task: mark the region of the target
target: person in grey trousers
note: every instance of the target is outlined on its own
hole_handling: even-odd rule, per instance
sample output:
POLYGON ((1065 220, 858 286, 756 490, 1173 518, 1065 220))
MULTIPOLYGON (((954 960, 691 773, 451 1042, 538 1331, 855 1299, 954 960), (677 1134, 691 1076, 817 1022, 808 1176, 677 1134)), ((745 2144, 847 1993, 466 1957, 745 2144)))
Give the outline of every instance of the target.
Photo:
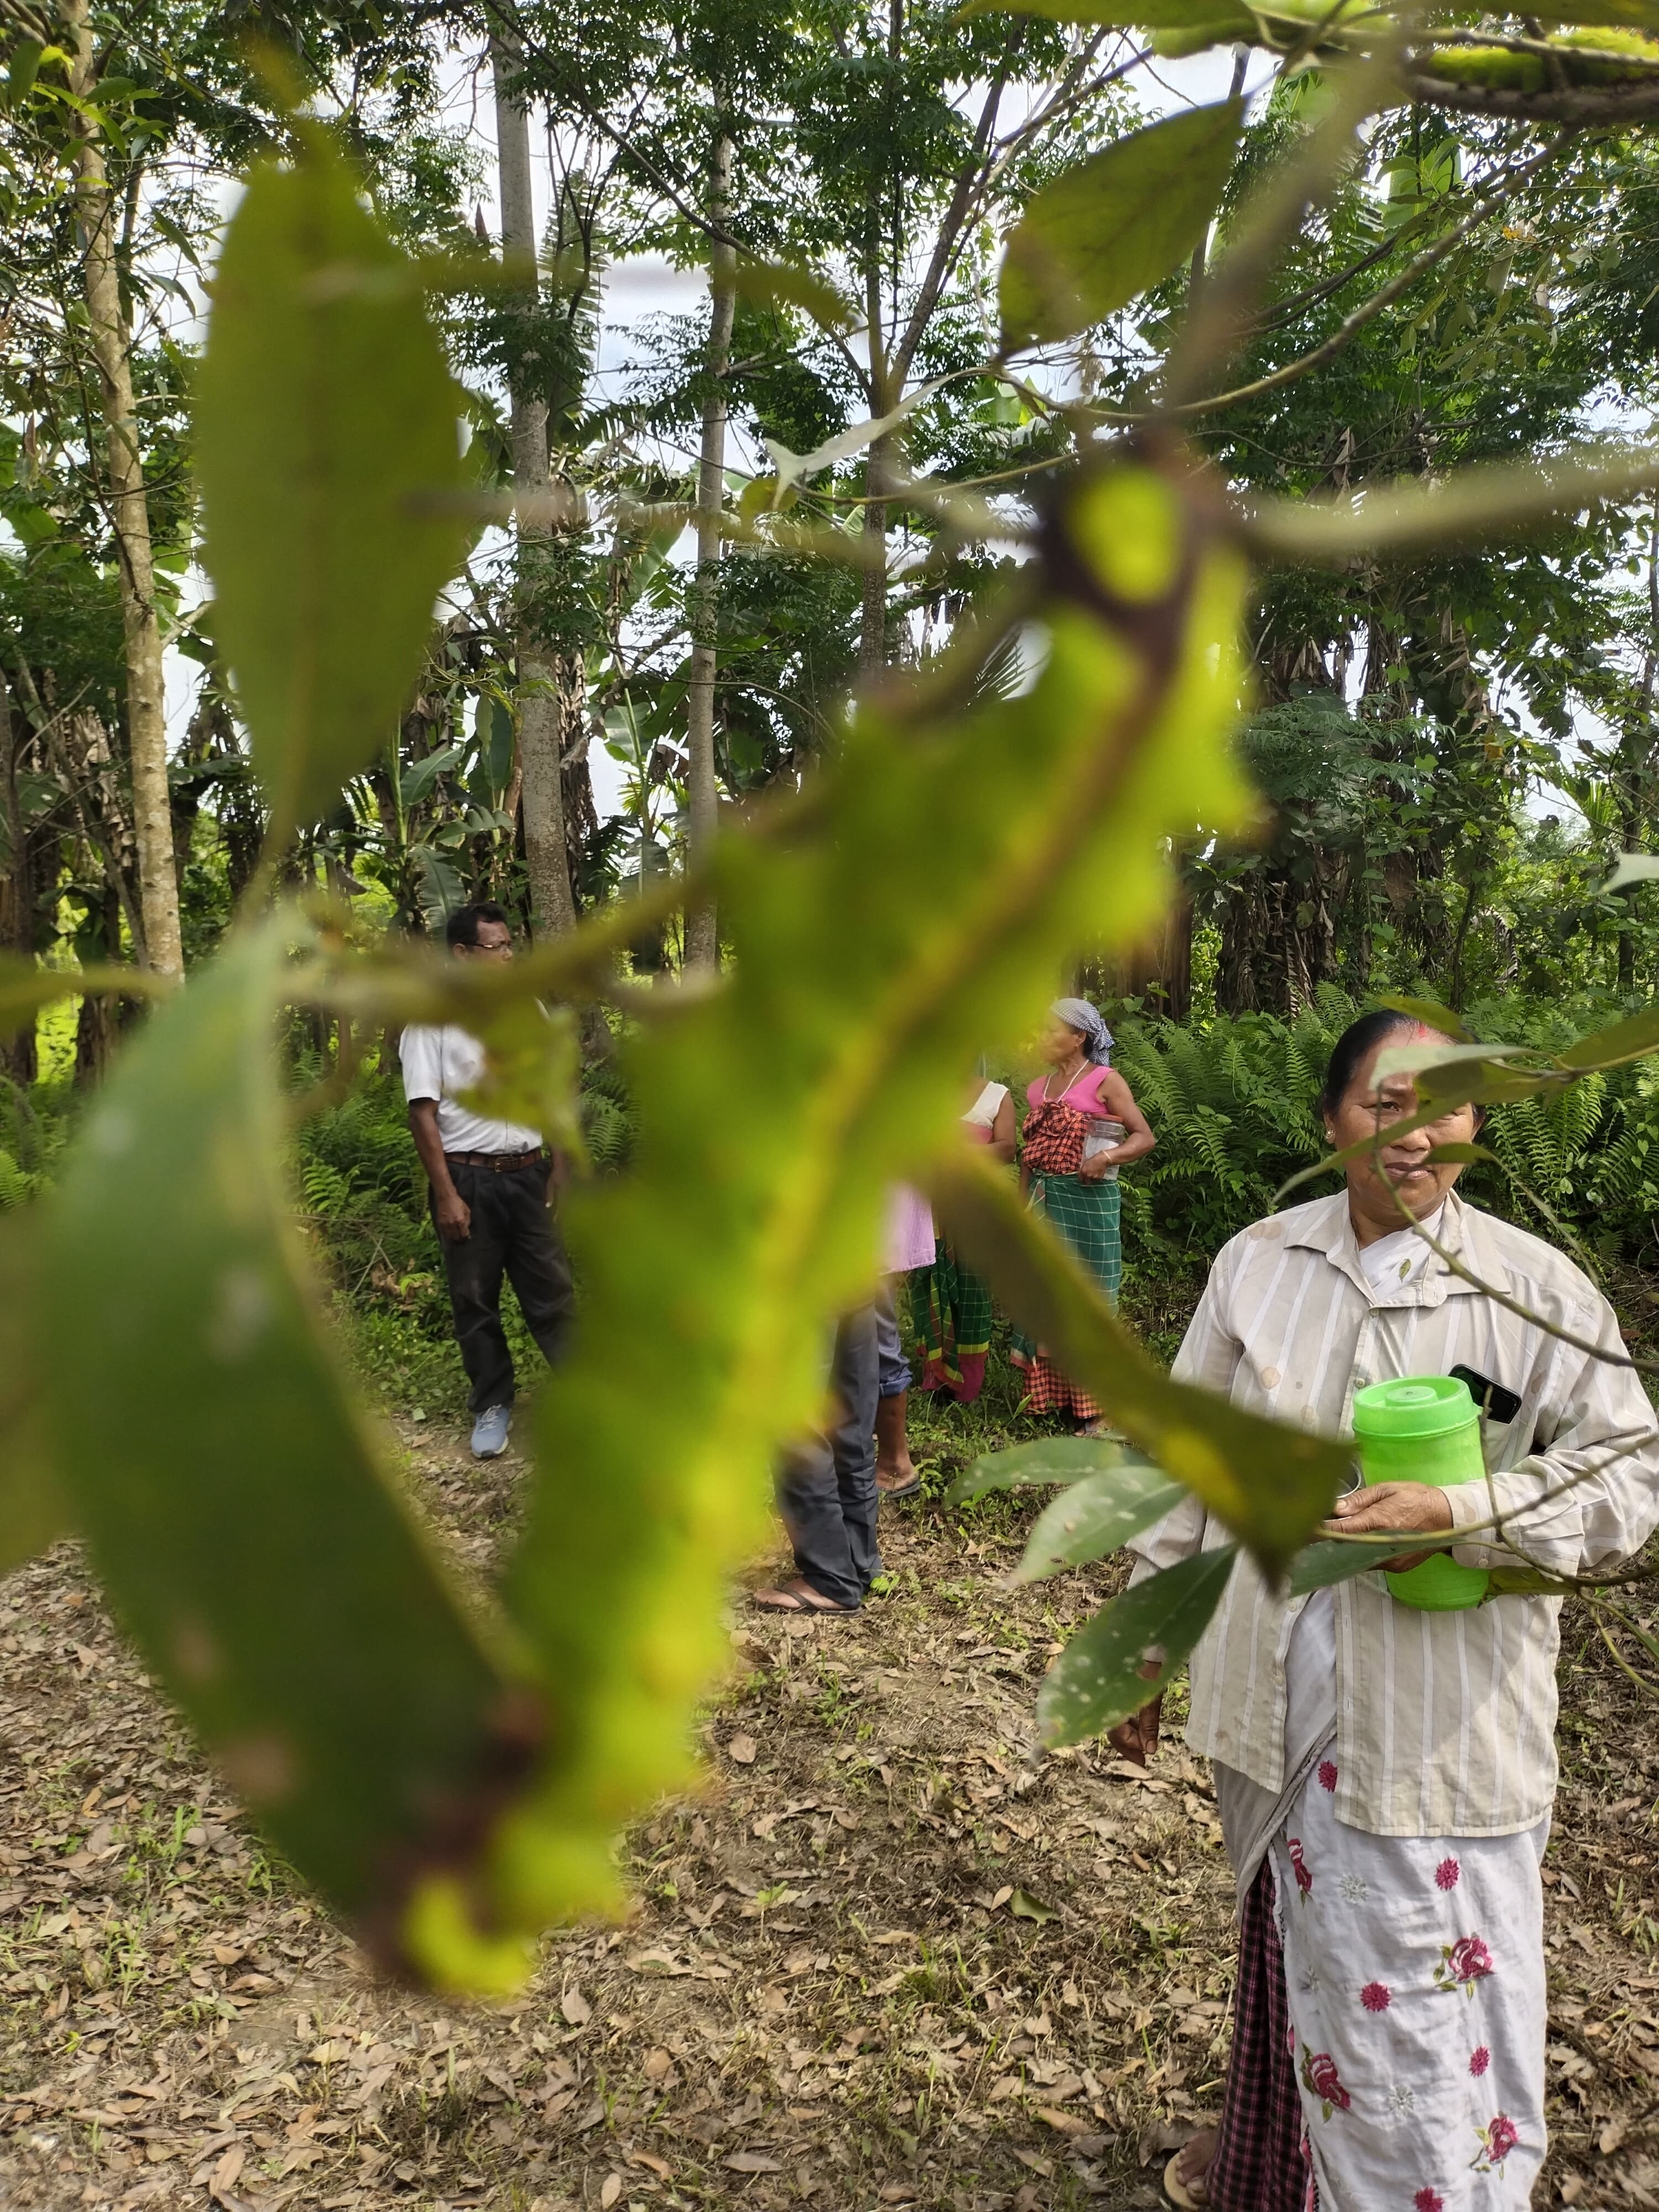
POLYGON ((843 1318, 836 1328, 829 1380, 835 1406, 830 1426, 786 1455, 777 1475, 778 1504, 793 1545, 797 1573, 791 1580, 755 1593, 753 1602, 764 1610, 799 1613, 849 1613, 856 1612, 882 1568, 877 1535, 878 1502, 874 1432, 879 1371, 875 1309, 866 1305, 843 1318))

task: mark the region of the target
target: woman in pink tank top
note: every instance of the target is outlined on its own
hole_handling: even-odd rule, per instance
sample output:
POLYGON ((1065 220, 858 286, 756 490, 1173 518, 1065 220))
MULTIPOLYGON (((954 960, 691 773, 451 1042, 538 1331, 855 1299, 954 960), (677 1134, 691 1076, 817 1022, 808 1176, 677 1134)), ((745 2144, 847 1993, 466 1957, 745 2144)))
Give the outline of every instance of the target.
MULTIPOLYGON (((1023 1133, 1021 1176, 1034 1210, 1043 1212, 1115 1303, 1121 1276, 1118 1169, 1152 1151, 1157 1141, 1125 1080, 1109 1066, 1112 1036, 1098 1011, 1085 1000, 1069 998, 1055 1001, 1040 1048, 1049 1070, 1027 1088, 1028 1114, 1023 1133)), ((1102 1409, 1060 1372, 1040 1346, 1017 1331, 1012 1359, 1025 1376, 1027 1411, 1068 1413, 1085 1427, 1099 1424, 1102 1409)))

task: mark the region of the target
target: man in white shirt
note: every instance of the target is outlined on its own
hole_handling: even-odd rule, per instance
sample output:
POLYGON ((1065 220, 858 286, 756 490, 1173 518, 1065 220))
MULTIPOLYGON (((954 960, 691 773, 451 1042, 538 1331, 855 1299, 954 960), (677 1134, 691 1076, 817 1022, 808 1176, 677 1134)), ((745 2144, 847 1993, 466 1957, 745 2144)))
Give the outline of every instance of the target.
MULTIPOLYGON (((412 1025, 403 1031, 399 1048, 411 1130, 428 1182, 460 1352, 471 1387, 472 1452, 480 1458, 495 1457, 506 1449, 516 1382, 499 1307, 503 1274, 511 1281, 527 1326, 550 1364, 560 1354, 574 1308, 568 1259, 549 1206, 553 1161, 538 1131, 481 1115, 459 1102, 483 1077, 486 1056, 480 1042, 458 1025, 412 1025)), ((453 957, 468 960, 511 960, 514 943, 508 918, 500 905, 484 901, 464 906, 449 916, 445 934, 453 957)))

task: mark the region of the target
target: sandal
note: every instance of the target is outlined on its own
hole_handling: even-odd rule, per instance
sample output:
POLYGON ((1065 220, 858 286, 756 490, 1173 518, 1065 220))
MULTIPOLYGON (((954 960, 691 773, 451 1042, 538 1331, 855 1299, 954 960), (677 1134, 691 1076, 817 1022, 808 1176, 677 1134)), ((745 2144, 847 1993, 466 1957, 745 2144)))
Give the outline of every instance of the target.
POLYGON ((848 1614, 857 1610, 826 1598, 802 1579, 793 1583, 751 1593, 750 1602, 757 1609, 797 1614, 848 1614))
POLYGON ((908 1481, 891 1485, 884 1483, 878 1474, 877 1480, 878 1498, 881 1502, 896 1502, 919 1494, 923 1486, 921 1474, 917 1471, 908 1481))
POLYGON ((1198 2186, 1203 2193, 1194 2193, 1193 2186, 1182 2179, 1179 2171, 1181 2163, 1191 2144, 1190 2140, 1169 2159, 1163 2177, 1163 2187, 1170 2202, 1184 2212, 1204 2212, 1211 2202, 1207 2189, 1208 2166, 1198 2186))

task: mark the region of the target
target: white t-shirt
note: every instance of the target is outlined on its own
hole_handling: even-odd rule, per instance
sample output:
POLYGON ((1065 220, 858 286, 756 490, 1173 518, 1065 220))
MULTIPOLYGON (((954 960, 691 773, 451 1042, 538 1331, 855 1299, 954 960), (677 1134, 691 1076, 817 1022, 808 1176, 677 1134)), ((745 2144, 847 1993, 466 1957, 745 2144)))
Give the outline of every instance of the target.
POLYGON ((485 1070, 485 1053, 480 1042, 459 1025, 412 1025, 404 1030, 398 1044, 406 1100, 432 1099, 437 1101, 437 1126, 445 1152, 520 1153, 537 1149, 544 1142, 540 1133, 532 1128, 480 1115, 457 1103, 457 1095, 478 1085, 485 1070))
POLYGON ((973 1127, 993 1128, 1002 1103, 1009 1095, 1007 1087, 993 1081, 987 1081, 974 1105, 961 1118, 973 1127))

